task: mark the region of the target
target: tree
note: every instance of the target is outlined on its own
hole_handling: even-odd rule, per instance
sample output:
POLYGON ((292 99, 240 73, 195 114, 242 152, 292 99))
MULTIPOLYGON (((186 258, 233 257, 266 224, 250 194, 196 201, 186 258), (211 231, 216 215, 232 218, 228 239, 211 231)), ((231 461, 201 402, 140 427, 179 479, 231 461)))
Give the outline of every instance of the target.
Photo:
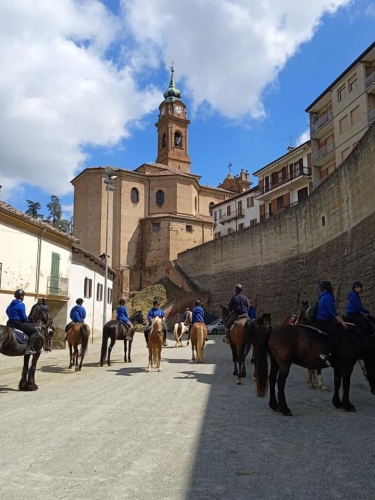
POLYGON ((62 213, 62 209, 60 200, 58 196, 54 195, 53 194, 50 198, 51 201, 47 204, 47 208, 50 213, 48 220, 51 224, 55 226, 57 222, 61 221, 62 213))
POLYGON ((55 227, 61 231, 65 232, 69 234, 72 234, 72 231, 71 222, 67 220, 63 219, 61 219, 54 224, 54 228, 55 227))
POLYGON ((35 202, 31 200, 26 200, 28 205, 28 209, 24 212, 31 217, 35 218, 36 219, 42 219, 43 217, 43 215, 39 213, 40 208, 41 210, 41 205, 39 202, 35 202))

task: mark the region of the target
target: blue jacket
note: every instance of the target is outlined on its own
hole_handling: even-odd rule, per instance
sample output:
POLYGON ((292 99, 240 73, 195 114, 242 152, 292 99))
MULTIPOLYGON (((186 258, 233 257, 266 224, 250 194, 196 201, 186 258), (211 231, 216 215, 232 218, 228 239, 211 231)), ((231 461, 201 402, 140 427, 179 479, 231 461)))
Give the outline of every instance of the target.
POLYGON ((124 305, 120 305, 122 306, 118 306, 116 310, 117 313, 116 320, 126 323, 130 322, 128 315, 128 311, 126 306, 124 305))
POLYGON ((162 309, 158 308, 152 307, 149 311, 147 315, 147 319, 151 322, 154 317, 158 316, 162 318, 166 317, 162 309))
POLYGON ((15 320, 23 322, 28 322, 28 317, 26 313, 26 309, 25 304, 21 301, 17 299, 13 299, 9 306, 7 307, 6 312, 10 321, 15 320))
POLYGON ((183 321, 185 321, 188 316, 190 312, 191 311, 186 311, 183 316, 183 321))
POLYGON ((204 322, 204 309, 200 306, 195 306, 192 311, 192 324, 196 323, 197 322, 204 322))
POLYGON ((80 305, 76 304, 71 310, 70 315, 71 320, 77 323, 84 323, 84 321, 86 317, 86 312, 84 307, 80 305))
POLYGON ((331 321, 339 315, 336 308, 335 299, 333 295, 327 291, 322 291, 319 296, 319 300, 318 311, 316 319, 327 321, 331 321))
POLYGON ((235 294, 231 299, 228 305, 228 308, 230 312, 238 315, 243 314, 247 314, 248 312, 248 299, 245 295, 241 294, 235 294))
POLYGON ((256 312, 254 307, 252 306, 251 305, 248 309, 248 317, 251 319, 256 319, 256 312))
POLYGON ((363 307, 360 296, 356 291, 353 290, 348 293, 348 300, 346 308, 346 313, 358 313, 370 314, 370 313, 367 309, 363 307))

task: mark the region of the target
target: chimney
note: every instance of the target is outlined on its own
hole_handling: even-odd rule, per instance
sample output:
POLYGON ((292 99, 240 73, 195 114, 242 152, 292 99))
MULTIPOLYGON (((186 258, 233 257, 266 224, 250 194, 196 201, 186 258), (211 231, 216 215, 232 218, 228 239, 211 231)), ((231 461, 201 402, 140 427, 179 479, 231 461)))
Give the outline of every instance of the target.
POLYGON ((294 150, 296 148, 292 146, 288 146, 287 148, 288 152, 290 152, 294 150))

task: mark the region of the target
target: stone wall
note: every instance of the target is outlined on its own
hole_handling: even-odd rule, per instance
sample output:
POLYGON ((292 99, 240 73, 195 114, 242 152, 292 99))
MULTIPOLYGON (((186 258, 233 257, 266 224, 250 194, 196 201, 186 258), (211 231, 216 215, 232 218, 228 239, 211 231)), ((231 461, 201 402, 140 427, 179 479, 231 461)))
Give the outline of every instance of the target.
POLYGON ((219 314, 219 303, 228 301, 233 292, 234 285, 239 282, 243 285, 245 293, 255 300, 258 312, 272 312, 275 323, 299 309, 301 300, 315 301, 318 294, 317 283, 322 279, 329 279, 333 283, 340 312, 345 308, 346 295, 354 278, 364 281, 363 302, 375 312, 375 204, 374 200, 375 186, 374 166, 375 150, 375 123, 342 165, 314 191, 306 201, 255 227, 243 230, 186 251, 178 255, 177 264, 201 289, 211 291, 211 313, 219 314))

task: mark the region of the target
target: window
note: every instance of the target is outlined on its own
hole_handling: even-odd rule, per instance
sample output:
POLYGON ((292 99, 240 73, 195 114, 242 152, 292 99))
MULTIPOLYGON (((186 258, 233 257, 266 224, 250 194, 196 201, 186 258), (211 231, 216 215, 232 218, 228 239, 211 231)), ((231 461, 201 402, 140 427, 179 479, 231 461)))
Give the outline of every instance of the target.
POLYGON ((112 290, 113 289, 109 288, 107 290, 107 303, 111 304, 112 302, 112 290))
POLYGON ((177 147, 182 147, 182 137, 180 133, 176 131, 174 135, 174 145, 177 147))
POLYGON ((139 202, 139 192, 137 188, 133 187, 131 190, 131 202, 135 204, 139 202))
POLYGON ((164 133, 162 138, 161 145, 162 148, 166 147, 167 140, 166 138, 166 134, 164 133))
POLYGON ((239 216, 243 215, 242 200, 240 200, 239 202, 238 200, 237 207, 237 213, 239 216))
POLYGON ((227 230, 227 234, 230 234, 234 232, 234 231, 230 226, 227 230))
POLYGON ((103 284, 99 283, 97 285, 97 289, 96 300, 98 301, 102 301, 103 299, 103 284))
POLYGON ((298 202, 302 202, 303 200, 307 199, 308 195, 308 188, 306 187, 301 189, 297 191, 298 198, 298 202))
POLYGON ((215 239, 219 239, 221 237, 221 233, 220 232, 216 232, 215 234, 214 232, 214 237, 215 239))
POLYGON ((213 207, 215 204, 214 202, 210 202, 209 205, 209 213, 212 217, 213 213, 213 207))
POLYGON ((198 205, 197 198, 195 195, 195 201, 194 199, 195 207, 195 211, 199 210, 198 209, 198 205))
POLYGON ((326 223, 325 218, 325 216, 322 216, 321 219, 322 227, 324 227, 326 223))
POLYGON ((244 223, 240 223, 238 226, 238 230, 243 230, 244 228, 244 223))
POLYGON ((247 200, 247 208, 251 208, 254 207, 254 197, 252 196, 250 197, 248 197, 247 200))
POLYGON ((155 232, 160 231, 161 228, 160 223, 153 223, 152 226, 152 231, 155 232))
POLYGON ((50 284, 50 288, 49 292, 52 294, 58 294, 59 292, 59 279, 60 273, 59 269, 60 265, 60 254, 53 252, 52 251, 51 269, 50 284))
POLYGON ((86 278, 85 277, 84 284, 84 297, 87 298, 91 298, 92 296, 92 279, 86 278))
POLYGON ((215 211, 214 214, 214 221, 217 221, 218 219, 218 211, 215 211))
POLYGON ((277 208, 278 210, 284 208, 284 198, 285 197, 281 196, 277 198, 277 208))
POLYGON ((156 194, 156 203, 160 208, 164 203, 164 192, 162 190, 158 190, 156 194))
POLYGON ((349 79, 348 83, 349 89, 349 93, 356 89, 358 85, 357 75, 355 74, 349 79))
POLYGON ((227 207, 227 214, 228 216, 231 215, 231 207, 229 204, 227 207))
POLYGON ((220 207, 218 214, 218 218, 221 219, 222 215, 222 210, 220 207))
POLYGON ((256 217, 255 219, 251 219, 249 222, 249 226, 251 227, 257 225, 258 221, 256 217))
POLYGON ((360 106, 358 106, 352 110, 350 114, 351 120, 351 125, 355 125, 357 123, 361 120, 360 110, 360 106))
POLYGON ((193 226, 191 225, 186 225, 186 232, 191 233, 193 232, 193 226))
POLYGON ((341 152, 341 159, 342 161, 346 159, 350 152, 350 147, 347 148, 341 152))
POLYGON ((339 126, 340 134, 342 134, 346 132, 349 128, 349 122, 348 115, 345 115, 339 122, 339 126))
POLYGON ((346 98, 346 88, 344 84, 337 92, 339 102, 346 98))

